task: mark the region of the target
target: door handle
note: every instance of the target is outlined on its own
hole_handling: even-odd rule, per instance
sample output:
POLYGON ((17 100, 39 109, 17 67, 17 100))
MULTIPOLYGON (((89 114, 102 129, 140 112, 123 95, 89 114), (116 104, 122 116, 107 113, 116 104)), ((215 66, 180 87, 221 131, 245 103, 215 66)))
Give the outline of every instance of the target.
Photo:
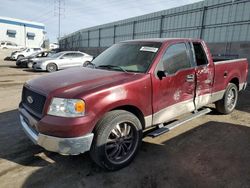
POLYGON ((194 78, 195 78, 194 74, 190 74, 186 76, 186 81, 189 82, 194 82, 194 78))

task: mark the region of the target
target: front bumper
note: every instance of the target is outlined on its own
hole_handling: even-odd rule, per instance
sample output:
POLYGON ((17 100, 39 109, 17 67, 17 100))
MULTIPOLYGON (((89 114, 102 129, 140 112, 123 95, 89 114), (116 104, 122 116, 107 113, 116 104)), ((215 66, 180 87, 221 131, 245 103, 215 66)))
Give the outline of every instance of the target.
POLYGON ((14 60, 18 60, 17 59, 16 55, 12 55, 11 54, 10 59, 14 60))
POLYGON ((41 64, 33 63, 32 69, 33 68, 35 70, 46 70, 46 67, 41 64))
POLYGON ((21 108, 19 108, 20 116, 20 120, 22 127, 24 131, 27 135, 35 144, 39 145, 45 149, 49 151, 56 152, 65 155, 75 155, 89 151, 91 146, 94 134, 92 133, 87 134, 83 136, 70 138, 63 138, 51 136, 39 133, 37 130, 36 126, 37 124, 37 120, 30 115, 25 109, 21 108))

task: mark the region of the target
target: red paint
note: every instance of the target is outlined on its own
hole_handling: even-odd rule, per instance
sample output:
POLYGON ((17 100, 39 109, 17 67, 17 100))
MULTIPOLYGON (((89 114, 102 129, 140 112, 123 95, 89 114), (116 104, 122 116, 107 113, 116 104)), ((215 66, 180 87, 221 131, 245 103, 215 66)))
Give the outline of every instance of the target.
POLYGON ((163 44, 150 68, 146 74, 138 73, 127 73, 116 71, 110 71, 97 69, 79 68, 62 71, 44 76, 27 82, 27 86, 31 87, 32 90, 45 94, 47 98, 42 117, 38 124, 38 131, 44 134, 61 137, 71 137, 80 136, 90 132, 94 129, 96 123, 106 112, 119 107, 128 105, 133 106, 140 110, 144 116, 148 116, 171 105, 184 101, 194 99, 196 82, 186 82, 186 75, 191 74, 195 74, 197 78, 197 87, 200 90, 195 94, 200 95, 208 94, 225 89, 230 80, 237 78, 240 84, 246 82, 247 74, 247 60, 240 60, 230 63, 214 65, 210 52, 206 45, 202 40, 183 39, 159 39, 155 40, 151 39, 150 41, 162 42, 163 44), (156 67, 168 46, 179 42, 201 42, 207 55, 208 61, 208 65, 197 67, 193 67, 176 73, 160 80, 155 73, 156 67), (86 104, 86 116, 78 118, 66 118, 47 115, 48 108, 53 97, 70 98, 79 98, 84 100, 86 104), (228 75, 225 79, 223 75, 224 71, 228 71, 228 75), (210 78, 211 82, 206 81, 210 78))

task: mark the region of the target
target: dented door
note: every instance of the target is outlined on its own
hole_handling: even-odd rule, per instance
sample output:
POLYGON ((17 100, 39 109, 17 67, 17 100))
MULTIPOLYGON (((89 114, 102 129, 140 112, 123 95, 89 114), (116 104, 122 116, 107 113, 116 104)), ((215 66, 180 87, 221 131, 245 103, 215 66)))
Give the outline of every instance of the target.
POLYGON ((153 95, 153 112, 154 110, 153 119, 153 124, 157 124, 165 122, 170 120, 182 114, 193 111, 195 109, 194 102, 195 80, 195 67, 192 66, 188 53, 188 49, 186 43, 182 42, 174 44, 169 44, 158 65, 155 72, 161 71, 165 71, 166 77, 161 79, 158 77, 153 78, 153 86, 154 90, 153 95))
POLYGON ((195 58, 196 70, 196 78, 197 82, 195 100, 195 104, 197 109, 201 107, 210 103, 211 99, 211 95, 213 83, 214 73, 214 68, 213 63, 208 61, 207 54, 209 54, 204 44, 200 42, 193 42, 193 50, 195 58))

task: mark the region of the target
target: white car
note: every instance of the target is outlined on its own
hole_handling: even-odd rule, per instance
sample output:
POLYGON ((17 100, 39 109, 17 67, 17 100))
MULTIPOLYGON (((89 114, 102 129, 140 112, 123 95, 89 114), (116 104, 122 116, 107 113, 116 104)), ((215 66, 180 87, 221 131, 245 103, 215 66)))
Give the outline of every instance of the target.
POLYGON ((43 51, 43 48, 39 48, 41 47, 37 48, 27 48, 22 51, 17 51, 12 53, 10 58, 13 60, 18 60, 18 59, 32 55, 33 53, 43 51))
POLYGON ((15 43, 7 41, 2 41, 0 44, 0 48, 3 49, 19 49, 23 47, 21 46, 19 46, 15 43))
POLYGON ((33 63, 33 69, 36 70, 44 70, 49 72, 53 72, 58 70, 63 69, 74 67, 78 67, 85 66, 90 63, 93 59, 93 56, 90 55, 85 53, 74 51, 63 51, 65 52, 60 52, 55 54, 48 58, 44 58, 33 63))

